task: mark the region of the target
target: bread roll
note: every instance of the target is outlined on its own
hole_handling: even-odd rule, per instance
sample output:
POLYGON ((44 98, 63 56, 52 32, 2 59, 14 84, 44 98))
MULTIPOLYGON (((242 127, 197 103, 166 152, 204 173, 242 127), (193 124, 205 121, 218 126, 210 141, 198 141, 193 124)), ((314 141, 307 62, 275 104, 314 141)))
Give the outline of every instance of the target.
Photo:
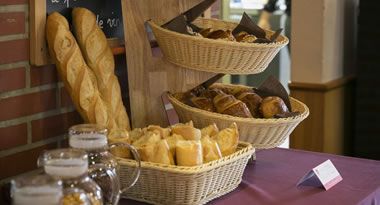
POLYGON ((131 144, 137 148, 150 144, 154 144, 159 141, 161 140, 161 139, 160 135, 154 132, 148 132, 135 141, 131 144))
POLYGON ((96 22, 96 17, 90 10, 83 8, 74 8, 72 12, 74 31, 75 29, 75 34, 84 57, 88 65, 95 74, 100 93, 106 104, 109 118, 107 126, 110 129, 125 129, 130 130, 129 119, 122 101, 120 88, 118 80, 114 72, 115 65, 114 61, 114 57, 103 32, 98 26, 96 22))
POLYGON ((276 115, 280 114, 284 114, 288 112, 290 112, 289 111, 286 105, 283 100, 279 97, 275 96, 269 96, 263 99, 259 109, 262 113, 265 119, 266 118, 272 118, 276 115))
POLYGON ((166 138, 167 142, 168 142, 169 148, 173 156, 175 157, 175 152, 177 151, 175 151, 178 141, 185 140, 181 135, 174 134, 166 138))
POLYGON ((103 126, 107 126, 109 121, 109 116, 107 111, 107 107, 100 95, 95 76, 91 70, 86 64, 78 45, 70 30, 69 25, 65 17, 57 12, 54 12, 48 16, 46 24, 46 35, 50 54, 56 65, 60 76, 64 83, 65 87, 69 94, 77 110, 83 118, 85 122, 98 124, 103 126))
POLYGON ((231 154, 235 152, 236 151, 239 139, 239 135, 236 123, 232 123, 230 127, 222 130, 216 135, 211 138, 215 140, 216 140, 218 144, 222 154, 222 156, 226 156, 231 154))
POLYGON ((131 143, 132 143, 136 141, 144 135, 144 133, 142 129, 140 128, 136 128, 134 129, 130 131, 129 131, 128 135, 129 133, 129 137, 131 141, 131 143))
POLYGON ((206 137, 202 137, 201 141, 203 150, 203 162, 206 163, 222 158, 222 156, 218 143, 214 140, 213 140, 208 136, 204 136, 206 137))
POLYGON ((202 147, 201 143, 198 139, 198 141, 191 140, 193 141, 181 141, 177 142, 176 151, 176 161, 178 166, 195 166, 203 164, 203 160, 202 147))
POLYGON ((200 140, 201 138, 201 132, 200 130, 189 125, 177 125, 172 128, 172 134, 177 134, 182 136, 187 140, 200 140))
POLYGON ((170 165, 174 165, 174 159, 172 154, 169 149, 169 145, 165 139, 164 139, 155 143, 147 144, 142 146, 138 148, 137 149, 139 153, 141 160, 151 162, 165 164, 170 165))
POLYGON ((214 123, 210 125, 201 129, 201 134, 202 138, 206 136, 212 136, 216 135, 219 131, 219 130, 216 124, 214 123))
MULTIPOLYGON (((112 130, 108 136, 108 142, 109 144, 118 143, 122 143, 131 144, 131 140, 129 139, 129 135, 127 131, 125 130, 112 130)), ((111 148, 110 151, 113 155, 118 157, 131 159, 133 158, 132 155, 127 147, 119 146, 118 146, 111 148)))
POLYGON ((157 125, 150 125, 147 127, 147 131, 150 131, 158 133, 161 137, 161 138, 165 138, 169 137, 171 132, 170 128, 163 128, 157 125))

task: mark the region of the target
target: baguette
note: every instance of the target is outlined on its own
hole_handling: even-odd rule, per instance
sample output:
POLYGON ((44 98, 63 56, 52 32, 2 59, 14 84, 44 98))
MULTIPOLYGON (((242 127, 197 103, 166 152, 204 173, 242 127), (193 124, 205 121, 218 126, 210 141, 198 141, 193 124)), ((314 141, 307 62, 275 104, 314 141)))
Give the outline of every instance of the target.
POLYGON ((117 76, 114 73, 115 66, 114 57, 103 32, 96 23, 96 17, 90 10, 83 8, 74 8, 72 12, 72 16, 75 35, 84 57, 88 65, 95 74, 100 93, 102 97, 105 101, 107 106, 107 112, 109 116, 109 119, 107 127, 110 129, 125 129, 130 130, 129 119, 121 98, 121 94, 120 87, 117 76))
POLYGON ((99 93, 95 77, 93 73, 86 64, 79 47, 74 37, 69 28, 69 25, 65 17, 57 12, 54 12, 48 16, 46 26, 46 33, 49 50, 51 56, 55 62, 60 76, 64 83, 65 87, 70 95, 77 110, 85 121, 89 123, 94 123, 105 126, 108 124, 108 115, 106 106, 99 93))

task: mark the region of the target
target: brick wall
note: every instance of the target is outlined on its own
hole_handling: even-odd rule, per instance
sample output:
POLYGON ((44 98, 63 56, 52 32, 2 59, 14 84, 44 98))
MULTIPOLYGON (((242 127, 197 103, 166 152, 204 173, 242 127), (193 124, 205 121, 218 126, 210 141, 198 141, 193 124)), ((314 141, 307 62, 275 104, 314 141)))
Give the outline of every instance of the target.
POLYGON ((380 46, 380 42, 379 38, 380 34, 380 28, 377 22, 378 17, 377 13, 380 9, 380 1, 360 1, 360 6, 358 34, 358 65, 357 74, 356 107, 356 120, 354 144, 354 152, 355 156, 377 159, 380 160, 380 147, 379 149, 380 139, 379 135, 380 131, 380 90, 378 89, 379 85, 380 68, 380 53, 378 49, 380 46))
POLYGON ((63 85, 58 79, 55 67, 51 65, 40 67, 31 66, 29 63, 29 26, 28 21, 29 13, 28 0, 2 0, 0 3, 0 168, 0 182, 4 183, 14 176, 36 169, 36 160, 40 152, 45 149, 59 147, 64 139, 64 135, 68 127, 74 124, 82 122, 80 116, 76 113, 68 96, 63 87, 63 85))
MULTIPOLYGON (((14 176, 28 172, 36 168, 36 159, 42 150, 59 147, 66 145, 65 141, 67 129, 72 125, 83 122, 79 115, 75 110, 68 94, 58 76, 54 65, 50 65, 38 67, 29 65, 29 25, 28 21, 29 13, 29 9, 28 0, 1 0, 0 3, 0 186, 8 181, 14 176)), ((128 101, 125 61, 124 54, 116 57, 117 69, 117 75, 125 77, 120 79, 123 95, 123 100, 128 101)))

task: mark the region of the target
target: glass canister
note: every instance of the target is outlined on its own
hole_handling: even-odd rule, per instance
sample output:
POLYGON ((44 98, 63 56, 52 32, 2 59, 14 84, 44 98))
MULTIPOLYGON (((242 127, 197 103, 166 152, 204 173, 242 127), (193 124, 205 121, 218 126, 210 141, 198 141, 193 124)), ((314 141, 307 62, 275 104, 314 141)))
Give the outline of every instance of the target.
POLYGON ((107 135, 107 129, 101 126, 94 124, 82 124, 73 126, 69 130, 69 143, 70 147, 84 150, 88 153, 90 170, 90 175, 99 185, 103 189, 104 204, 117 204, 120 198, 120 194, 126 191, 136 183, 139 177, 140 171, 140 158, 136 149, 132 146, 126 143, 116 143, 108 144, 107 135), (119 167, 116 158, 110 153, 109 148, 122 147, 128 149, 132 154, 137 164, 134 172, 131 176, 130 183, 122 186, 120 182, 119 173, 119 167), (96 167, 100 165, 105 165, 108 169, 99 170, 96 167), (92 167, 96 168, 92 169, 92 167))
MULTIPOLYGON (((48 150, 41 154, 38 160, 38 166, 44 168, 44 172, 49 175, 55 178, 62 180, 63 188, 69 192, 73 190, 83 190, 88 200, 91 205, 102 205, 103 201, 101 188, 97 185, 95 181, 91 179, 88 175, 88 156, 86 152, 82 150, 69 148, 67 149, 62 149, 48 150)), ((86 203, 81 203, 78 199, 79 196, 74 193, 67 193, 68 196, 63 204, 82 205, 86 203)), ((98 166, 97 169, 105 169, 105 166, 98 166)))
POLYGON ((48 205, 60 205, 63 195, 62 181, 55 179, 50 176, 46 175, 32 175, 34 176, 20 177, 11 181, 11 192, 12 200, 14 205, 27 205, 31 204, 48 205))
POLYGON ((79 189, 73 188, 63 189, 62 181, 58 179, 45 174, 39 174, 41 175, 36 175, 20 177, 11 181, 11 192, 12 200, 14 205, 28 205, 32 204, 45 205, 91 205, 87 196, 84 191, 79 189))

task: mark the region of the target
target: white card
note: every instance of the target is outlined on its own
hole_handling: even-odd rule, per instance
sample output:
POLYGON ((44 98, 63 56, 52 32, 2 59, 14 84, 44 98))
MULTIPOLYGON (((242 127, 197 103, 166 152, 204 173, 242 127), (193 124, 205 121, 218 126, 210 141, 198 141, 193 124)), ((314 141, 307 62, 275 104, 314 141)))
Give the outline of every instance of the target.
POLYGON ((318 186, 323 186, 326 191, 338 183, 343 179, 335 167, 330 160, 327 160, 314 168, 310 171, 303 177, 300 180, 297 184, 297 186, 301 185, 301 184, 305 185, 318 186))

